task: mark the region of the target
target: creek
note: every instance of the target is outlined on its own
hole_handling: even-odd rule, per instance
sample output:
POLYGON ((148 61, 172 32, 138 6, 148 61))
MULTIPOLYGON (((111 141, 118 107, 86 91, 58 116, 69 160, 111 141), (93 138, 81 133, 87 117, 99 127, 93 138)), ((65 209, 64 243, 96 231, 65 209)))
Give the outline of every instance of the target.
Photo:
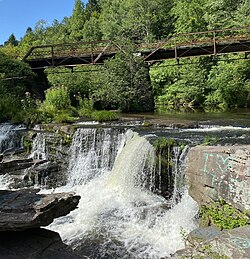
MULTIPOLYGON (((41 193, 62 192, 74 192, 80 195, 81 199, 77 210, 72 211, 69 215, 57 219, 50 225, 49 229, 59 232, 64 242, 70 245, 80 254, 94 258, 160 258, 169 257, 177 251, 185 246, 182 234, 192 231, 196 226, 195 216, 198 209, 196 202, 188 195, 184 180, 185 168, 185 160, 189 147, 206 142, 222 145, 249 143, 250 131, 247 121, 238 117, 238 122, 235 118, 226 120, 211 120, 207 118, 200 120, 192 119, 192 123, 187 126, 180 128, 170 124, 166 127, 139 127, 138 121, 134 121, 128 126, 116 126, 84 125, 76 129, 68 153, 68 165, 66 173, 66 183, 62 186, 51 189, 41 186, 41 193), (153 142, 161 137, 165 137, 176 141, 171 153, 172 160, 172 179, 164 188, 169 188, 172 194, 167 197, 163 195, 161 167, 153 142)), ((39 132, 33 142, 33 148, 31 156, 35 156, 44 159, 49 157, 45 139, 52 134, 39 132)), ((0 176, 0 188, 8 188, 8 176, 0 176)), ((7 127, 1 126, 1 136, 7 136, 2 129, 7 127)), ((143 120, 148 119, 150 115, 143 115, 143 120)), ((1 144, 6 137, 1 137, 0 145, 1 144)), ((17 146, 12 144, 8 149, 17 146)), ((172 120, 171 116, 167 119, 172 120)))

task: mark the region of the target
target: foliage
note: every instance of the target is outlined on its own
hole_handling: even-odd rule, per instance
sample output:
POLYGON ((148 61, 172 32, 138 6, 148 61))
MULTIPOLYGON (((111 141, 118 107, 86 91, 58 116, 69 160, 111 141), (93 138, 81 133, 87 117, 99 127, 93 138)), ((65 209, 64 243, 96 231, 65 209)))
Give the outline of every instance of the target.
POLYGON ((183 61, 183 66, 171 66, 174 61, 166 61, 161 65, 157 65, 153 67, 150 73, 154 91, 156 103, 159 105, 163 105, 174 108, 184 106, 202 106, 207 110, 211 110, 217 108, 224 110, 230 107, 248 107, 250 98, 250 81, 249 77, 250 71, 250 60, 237 60, 231 61, 231 58, 236 58, 241 56, 239 55, 229 55, 225 61, 221 62, 217 59, 200 58, 192 59, 198 61, 194 64, 188 64, 187 61, 183 61))
POLYGON ((42 112, 44 117, 45 122, 49 122, 53 121, 58 123, 75 121, 75 117, 76 115, 77 117, 78 113, 71 105, 69 94, 66 86, 59 86, 57 87, 53 87, 47 90, 46 93, 44 102, 40 104, 39 108, 38 106, 38 111, 42 112))
POLYGON ((148 70, 141 57, 134 57, 131 52, 128 54, 120 53, 114 58, 106 62, 103 67, 99 74, 98 78, 100 79, 100 87, 95 90, 93 94, 94 102, 102 109, 118 109, 122 111, 149 111, 153 109, 153 96, 150 81, 148 74, 148 70))
POLYGON ((205 105, 216 106, 225 106, 246 107, 249 105, 250 91, 250 61, 246 60, 230 61, 226 62, 221 62, 216 66, 212 67, 209 75, 208 82, 211 92, 207 97, 205 101, 205 105))
POLYGON ((176 33, 185 33, 194 32, 205 31, 206 29, 206 22, 204 18, 205 9, 204 6, 207 1, 205 0, 194 0, 190 1, 182 0, 175 0, 174 5, 171 11, 173 15, 175 18, 175 22, 174 24, 176 33))
MULTIPOLYGON (((61 85, 67 85, 67 94, 71 98, 66 101, 68 107, 60 107, 60 112, 56 113, 56 96, 47 98, 54 98, 55 103, 50 105, 48 99, 43 105, 39 104, 37 109, 33 109, 34 116, 26 111, 16 117, 19 121, 25 113, 29 122, 36 121, 41 116, 40 111, 48 120, 57 115, 59 121, 70 119, 73 113, 71 105, 75 107, 79 106, 78 96, 82 96, 84 100, 93 100, 93 109, 112 109, 124 111, 151 111, 154 107, 154 99, 156 104, 179 109, 185 107, 200 106, 207 110, 219 109, 224 110, 230 107, 248 107, 250 98, 250 69, 249 60, 231 61, 230 58, 235 59, 244 57, 241 55, 229 54, 222 63, 218 57, 212 58, 202 58, 182 59, 180 66, 171 66, 177 61, 166 61, 158 65, 152 65, 150 70, 151 84, 148 75, 149 69, 144 63, 143 58, 137 57, 133 54, 138 43, 152 42, 156 40, 165 39, 176 33, 185 33, 232 27, 249 26, 250 6, 250 0, 235 1, 231 0, 194 0, 190 1, 182 0, 87 0, 85 5, 82 0, 76 0, 70 17, 66 17, 61 21, 55 20, 50 24, 44 20, 38 20, 34 28, 28 27, 25 34, 18 42, 14 34, 10 35, 1 49, 0 58, 0 88, 2 103, 12 95, 18 104, 28 90, 34 98, 35 92, 34 87, 35 75, 28 66, 21 62, 15 61, 9 58, 21 59, 31 47, 37 45, 64 43, 78 41, 96 41, 106 39, 114 40, 122 51, 114 58, 106 62, 103 68, 74 68, 74 74, 67 68, 47 69, 49 83, 54 87, 61 85), (70 110, 68 114, 64 115, 66 110, 70 110), (43 106, 47 108, 43 112, 43 106)), ((80 114, 92 114, 88 109, 80 108, 80 114)), ((9 119, 11 111, 8 116, 1 116, 9 119)))
POLYGON ((170 66, 167 69, 164 64, 169 63, 171 64, 173 62, 166 62, 161 65, 154 67, 151 72, 151 78, 154 90, 156 97, 156 103, 160 105, 165 105, 169 107, 172 107, 200 105, 203 103, 205 97, 206 91, 206 79, 208 72, 206 68, 203 68, 202 62, 198 60, 198 64, 185 64, 185 62, 183 66, 170 66))
POLYGON ((18 44, 18 42, 14 34, 12 33, 6 42, 4 42, 5 47, 7 45, 17 46, 18 44))
POLYGON ((88 68, 74 69, 73 73, 72 71, 67 68, 59 68, 47 69, 46 72, 48 79, 49 83, 53 86, 55 87, 58 85, 67 85, 67 90, 70 96, 70 99, 73 106, 77 106, 79 101, 77 97, 82 96, 87 99, 91 97, 95 89, 98 88, 96 81, 96 68, 87 67, 88 68))
POLYGON ((91 114, 91 119, 102 122, 107 121, 114 121, 119 119, 119 113, 114 111, 109 111, 103 110, 101 111, 93 111, 91 114))
POLYGON ((49 112, 51 111, 52 113, 57 111, 60 110, 64 110, 69 108, 70 106, 70 100, 69 95, 67 89, 68 88, 64 86, 60 86, 58 87, 53 87, 47 90, 46 93, 46 97, 44 102, 44 106, 45 110, 49 112))
POLYGON ((1 95, 0 100, 0 122, 4 122, 12 120, 16 121, 15 120, 17 119, 17 115, 20 109, 20 101, 16 98, 11 97, 13 96, 7 95, 1 95))
POLYGON ((248 216, 246 214, 239 211, 232 206, 226 203, 222 200, 218 201, 220 202, 215 202, 212 204, 208 206, 203 205, 200 209, 200 212, 199 212, 202 222, 203 225, 214 225, 218 226, 221 230, 226 229, 231 229, 250 224, 248 216))
POLYGON ((30 81, 34 76, 35 76, 30 67, 26 64, 20 61, 12 59, 5 54, 1 52, 0 53, 0 74, 2 78, 1 77, 0 84, 0 91, 2 95, 6 95, 5 94, 9 95, 10 94, 17 97, 23 97, 26 91, 30 89, 31 88, 30 81))

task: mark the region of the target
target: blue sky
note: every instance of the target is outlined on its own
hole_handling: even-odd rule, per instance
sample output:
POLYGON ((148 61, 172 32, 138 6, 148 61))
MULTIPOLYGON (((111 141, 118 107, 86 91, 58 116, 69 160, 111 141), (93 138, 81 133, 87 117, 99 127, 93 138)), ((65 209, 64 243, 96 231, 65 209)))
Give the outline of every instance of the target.
MULTIPOLYGON (((65 16, 69 17, 71 14, 74 6, 75 0, 0 0, 0 44, 3 44, 9 37, 13 32, 17 39, 19 39, 24 35, 28 27, 34 28, 36 22, 42 19, 48 22, 48 23, 52 23, 54 19, 61 21, 65 16)), ((86 0, 81 2, 87 2, 86 0)))

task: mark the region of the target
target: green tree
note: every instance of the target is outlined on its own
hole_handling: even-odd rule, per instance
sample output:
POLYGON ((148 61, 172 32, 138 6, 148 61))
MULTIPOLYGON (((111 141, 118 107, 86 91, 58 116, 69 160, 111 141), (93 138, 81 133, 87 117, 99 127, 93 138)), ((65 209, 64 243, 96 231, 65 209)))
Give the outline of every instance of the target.
POLYGON ((101 15, 100 16, 100 24, 101 30, 103 34, 105 39, 124 38, 132 39, 136 40, 151 41, 152 39, 164 37, 171 31, 172 17, 169 11, 172 6, 172 1, 166 1, 155 0, 151 1, 147 0, 100 0, 101 15))
POLYGON ((209 106, 239 107, 244 107, 249 106, 250 98, 250 64, 249 60, 229 61, 227 62, 219 62, 218 65, 213 67, 210 72, 209 76, 208 85, 210 86, 211 92, 206 98, 205 104, 209 106))
POLYGON ((174 20, 175 33, 185 33, 202 31, 206 30, 207 23, 206 22, 204 18, 205 9, 205 5, 206 1, 204 0, 191 0, 193 1, 185 0, 174 0, 174 5, 171 11, 174 17, 175 21, 174 20))
POLYGON ((31 69, 28 65, 20 61, 15 60, 10 58, 6 55, 0 52, 0 94, 1 92, 0 99, 0 122, 10 120, 19 121, 18 117, 22 109, 22 102, 25 98, 25 93, 32 90, 31 80, 34 78, 34 74, 31 69))
POLYGON ((7 45, 17 46, 18 45, 18 41, 13 33, 9 36, 9 37, 7 41, 4 42, 5 47, 7 45))
POLYGON ((69 19, 68 24, 68 28, 70 36, 70 40, 77 41, 83 40, 83 31, 84 25, 86 21, 85 10, 84 5, 81 0, 75 0, 75 3, 72 15, 71 16, 69 19))
POLYGON ((99 104, 99 108, 117 109, 121 109, 123 111, 149 111, 153 110, 154 106, 153 95, 149 77, 148 70, 142 58, 133 56, 134 55, 121 53, 116 55, 116 57, 106 62, 99 76, 100 80, 99 84, 100 84, 99 88, 93 94, 95 105, 99 104))
POLYGON ((204 5, 206 11, 204 15, 204 18, 208 24, 207 27, 210 30, 214 29, 218 29, 234 27, 236 23, 235 20, 237 16, 237 12, 238 8, 240 8, 242 4, 242 0, 223 0, 219 1, 213 0, 208 0, 204 5))

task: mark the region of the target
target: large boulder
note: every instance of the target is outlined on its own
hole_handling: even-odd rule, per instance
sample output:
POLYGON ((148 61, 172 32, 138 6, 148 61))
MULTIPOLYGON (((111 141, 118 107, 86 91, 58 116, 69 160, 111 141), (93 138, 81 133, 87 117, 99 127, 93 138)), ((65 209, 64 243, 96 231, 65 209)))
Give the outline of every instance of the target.
POLYGON ((189 187, 189 194, 201 205, 220 199, 221 199, 241 210, 250 210, 250 145, 248 146, 198 146, 191 148, 188 155, 186 177, 189 187))
POLYGON ((190 233, 188 239, 191 245, 187 246, 187 248, 178 251, 174 254, 172 258, 179 259, 185 259, 192 258, 197 259, 204 258, 211 259, 218 258, 239 259, 243 259, 250 258, 250 226, 245 226, 229 230, 225 230, 221 232, 213 228, 212 229, 204 228, 200 228, 190 233))
POLYGON ((69 247, 63 243, 58 233, 44 229, 40 228, 38 229, 30 229, 22 231, 15 232, 9 231, 0 232, 0 258, 9 259, 19 259, 23 258, 28 259, 47 259, 51 258, 74 259, 79 259, 88 258, 83 255, 79 256, 69 247))
POLYGON ((10 231, 22 230, 32 228, 36 228, 42 226, 46 226, 50 224, 54 219, 58 217, 67 215, 70 211, 75 209, 79 202, 80 196, 76 196, 72 193, 61 193, 44 195, 42 194, 37 194, 37 190, 29 190, 25 190, 11 191, 4 190, 0 191, 0 231, 10 231))

